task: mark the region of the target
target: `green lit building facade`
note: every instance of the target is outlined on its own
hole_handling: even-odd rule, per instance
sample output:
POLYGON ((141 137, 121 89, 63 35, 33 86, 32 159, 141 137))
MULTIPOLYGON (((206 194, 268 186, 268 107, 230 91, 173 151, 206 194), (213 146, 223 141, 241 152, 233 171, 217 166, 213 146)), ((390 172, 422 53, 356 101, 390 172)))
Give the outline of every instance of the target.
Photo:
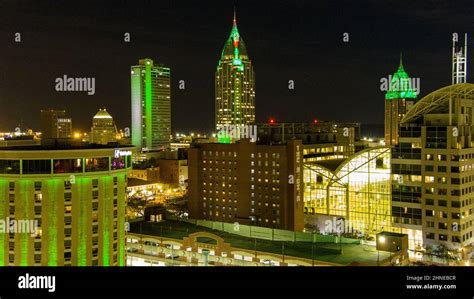
POLYGON ((413 106, 417 96, 417 94, 412 87, 412 81, 409 76, 405 71, 403 66, 401 58, 399 67, 393 76, 389 80, 389 87, 385 97, 385 116, 384 139, 386 145, 394 145, 398 144, 398 133, 400 121, 405 115, 409 109, 413 106))
POLYGON ((224 46, 215 74, 215 95, 216 99, 215 106, 215 118, 216 130, 219 126, 232 125, 246 125, 255 123, 255 75, 251 61, 248 56, 245 44, 239 33, 235 16, 234 15, 233 26, 230 35, 224 46))
POLYGON ((139 59, 139 65, 131 66, 131 84, 132 140, 132 144, 140 150, 153 150, 169 146, 171 135, 171 112, 170 69, 163 66, 155 66, 152 59, 139 59))
POLYGON ((0 266, 125 266, 125 219, 127 174, 131 169, 131 155, 133 147, 114 149, 94 145, 78 148, 61 149, 38 146, 23 148, 5 148, 0 151, 0 220, 4 223, 34 222, 34 229, 22 230, 0 225, 0 266))

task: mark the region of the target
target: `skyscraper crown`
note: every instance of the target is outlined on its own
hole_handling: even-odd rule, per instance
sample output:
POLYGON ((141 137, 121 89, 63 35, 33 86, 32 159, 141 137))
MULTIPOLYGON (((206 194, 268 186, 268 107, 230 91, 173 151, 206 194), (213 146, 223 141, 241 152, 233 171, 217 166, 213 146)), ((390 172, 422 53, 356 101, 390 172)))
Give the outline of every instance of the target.
POLYGON ((221 55, 221 59, 248 59, 246 47, 244 42, 242 38, 239 33, 237 26, 237 21, 236 16, 234 10, 233 26, 229 37, 225 44, 221 55))
POLYGON ((402 57, 400 55, 400 63, 399 67, 392 77, 390 83, 389 89, 384 98, 388 100, 393 99, 416 99, 417 95, 415 91, 412 88, 411 78, 409 76, 406 72, 403 67, 402 61, 402 57))

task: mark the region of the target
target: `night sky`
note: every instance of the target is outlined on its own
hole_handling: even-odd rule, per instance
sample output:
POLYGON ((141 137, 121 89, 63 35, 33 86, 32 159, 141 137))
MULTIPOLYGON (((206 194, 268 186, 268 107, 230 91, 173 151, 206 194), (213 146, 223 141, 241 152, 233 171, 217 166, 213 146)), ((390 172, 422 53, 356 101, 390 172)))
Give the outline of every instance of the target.
MULTIPOLYGON (((354 121, 370 124, 383 124, 384 94, 380 90, 380 79, 396 71, 402 51, 405 69, 411 77, 421 78, 421 96, 451 83, 451 32, 471 33, 469 45, 474 45, 474 7, 471 1, 334 1, 261 1, 187 1, 173 0, 71 1, 16 0, 0 2, 0 131, 12 130, 22 121, 24 126, 39 130, 39 110, 43 108, 66 109, 73 122, 74 130, 90 130, 92 116, 104 106, 113 116, 119 128, 130 126, 130 66, 136 64, 140 58, 147 57, 172 68, 172 132, 211 131, 214 121, 214 72, 223 46, 231 30, 234 3, 237 9, 238 27, 256 71, 256 105, 257 121, 262 122, 273 116, 279 121, 312 121, 314 117, 321 120, 354 121), (72 77, 96 77, 96 94, 90 97, 84 92, 56 92, 54 80, 66 74, 72 77), (22 33, 22 43, 14 43, 14 32, 22 33), (122 36, 126 32, 131 32, 131 43, 125 43, 122 36), (343 43, 343 32, 350 33, 350 43, 343 43), (178 89, 178 80, 185 80, 186 90, 178 89), (295 80, 295 90, 288 90, 288 80, 295 80)), ((468 74, 474 72, 474 60, 469 66, 468 74)), ((474 46, 470 46, 468 57, 473 57, 474 46)))

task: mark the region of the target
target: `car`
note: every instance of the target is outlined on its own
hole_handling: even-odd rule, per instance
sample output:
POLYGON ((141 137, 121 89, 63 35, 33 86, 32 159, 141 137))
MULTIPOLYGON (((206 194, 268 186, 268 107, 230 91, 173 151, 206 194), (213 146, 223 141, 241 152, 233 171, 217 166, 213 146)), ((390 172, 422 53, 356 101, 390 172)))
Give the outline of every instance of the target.
POLYGON ((276 264, 277 263, 273 261, 268 259, 264 259, 266 260, 262 260, 261 263, 266 265, 275 266, 276 264))

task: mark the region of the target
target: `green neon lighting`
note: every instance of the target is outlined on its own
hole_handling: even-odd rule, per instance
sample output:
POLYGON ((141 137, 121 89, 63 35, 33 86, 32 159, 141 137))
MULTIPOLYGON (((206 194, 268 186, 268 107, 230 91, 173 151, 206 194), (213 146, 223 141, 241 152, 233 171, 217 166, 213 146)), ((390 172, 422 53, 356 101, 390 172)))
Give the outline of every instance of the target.
POLYGON ((231 138, 227 136, 222 136, 218 138, 218 143, 230 144, 231 142, 231 138))
MULTIPOLYGON (((28 193, 29 189, 33 187, 33 182, 30 180, 22 180, 18 181, 20 193, 19 195, 21 204, 18 206, 19 216, 18 220, 29 220, 29 200, 28 193)), ((20 243, 20 266, 28 266, 29 246, 30 234, 24 232, 19 235, 20 243)))
MULTIPOLYGON (((243 41, 239 33, 236 20, 234 18, 234 21, 232 29, 228 39, 227 40, 221 53, 221 59, 225 57, 229 59, 231 55, 234 58, 240 58, 241 54, 246 55, 246 49, 243 41)), ((220 61, 219 64, 220 66, 220 61)))
POLYGON ((401 60, 400 65, 398 69, 393 76, 390 83, 390 87, 388 91, 385 96, 385 100, 400 99, 416 99, 417 95, 415 91, 411 88, 411 79, 405 71, 403 67, 401 60))
POLYGON ((88 200, 88 194, 92 191, 90 190, 91 182, 91 178, 78 178, 76 182, 79 194, 79 203, 78 207, 79 211, 78 224, 78 239, 77 262, 77 266, 87 266, 87 249, 88 251, 87 243, 89 231, 89 226, 87 222, 88 217, 91 213, 88 207, 90 204, 90 200, 88 200))
POLYGON ((147 59, 145 69, 145 96, 146 130, 146 145, 148 149, 152 149, 152 84, 151 69, 152 61, 147 59))
POLYGON ((112 190, 112 177, 108 176, 102 177, 104 189, 103 206, 102 213, 103 217, 102 228, 103 244, 102 248, 103 256, 103 266, 110 266, 110 231, 112 231, 111 223, 111 215, 112 209, 111 207, 113 195, 112 190))
POLYGON ((49 204, 47 214, 48 212, 48 220, 47 235, 46 235, 48 247, 48 266, 57 266, 58 264, 58 217, 57 213, 58 209, 58 194, 63 194, 58 192, 60 185, 62 181, 57 179, 55 180, 51 179, 46 181, 46 185, 48 192, 49 198, 46 199, 49 204))
POLYGON ((234 61, 237 60, 239 60, 240 64, 241 63, 239 57, 239 52, 238 45, 236 48, 234 45, 234 61))
MULTIPOLYGON (((125 188, 118 188, 117 200, 118 216, 118 258, 119 266, 125 266, 126 259, 125 258, 125 209, 126 209, 125 205, 126 199, 125 188)), ((119 174, 117 180, 118 186, 126 186, 126 180, 124 174, 119 174)))
POLYGON ((235 58, 233 60, 233 65, 241 65, 242 63, 241 59, 235 58))
MULTIPOLYGON (((8 181, 3 179, 1 180, 0 181, 0 219, 6 219, 7 215, 4 213, 6 213, 6 209, 8 194, 7 188, 8 186, 8 181)), ((9 235, 8 234, 2 233, 0 233, 0 266, 5 266, 6 255, 8 252, 8 244, 6 244, 6 240, 5 236, 9 235)))
POLYGON ((223 130, 218 132, 217 137, 218 143, 230 144, 231 142, 231 138, 226 130, 223 130))

